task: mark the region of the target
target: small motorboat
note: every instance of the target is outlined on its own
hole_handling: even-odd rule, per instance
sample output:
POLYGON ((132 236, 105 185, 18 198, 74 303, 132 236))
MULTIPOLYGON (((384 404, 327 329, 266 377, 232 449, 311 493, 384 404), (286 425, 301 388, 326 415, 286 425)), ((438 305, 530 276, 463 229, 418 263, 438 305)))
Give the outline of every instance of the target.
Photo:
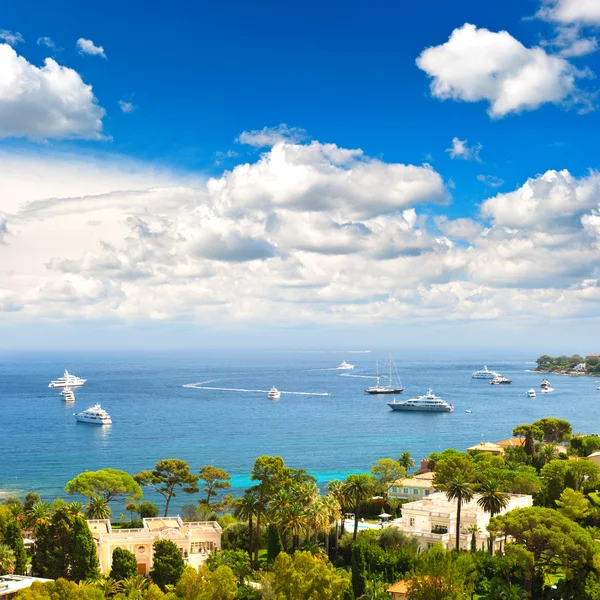
POLYGON ((534 398, 536 397, 536 393, 534 389, 532 388, 526 392, 526 396, 530 398, 534 398))
POLYGON ((276 400, 280 399, 281 393, 273 386, 269 392, 268 393, 268 399, 272 400, 276 400))
POLYGON ((472 412, 472 410, 467 410, 469 409, 465 410, 465 412, 471 414, 472 412))
POLYGON ((548 386, 541 389, 541 393, 546 394, 548 394, 553 392, 556 390, 553 388, 548 386))

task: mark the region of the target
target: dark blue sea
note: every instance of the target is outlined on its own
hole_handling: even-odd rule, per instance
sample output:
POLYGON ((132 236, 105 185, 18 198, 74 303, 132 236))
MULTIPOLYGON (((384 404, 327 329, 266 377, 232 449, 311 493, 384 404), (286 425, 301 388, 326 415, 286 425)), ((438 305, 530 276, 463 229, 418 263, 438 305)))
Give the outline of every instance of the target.
MULTIPOLYGON (((134 472, 152 468, 157 460, 172 457, 184 458, 196 470, 206 463, 222 467, 232 473, 232 488, 238 491, 249 484, 248 475, 258 455, 281 455, 289 466, 306 468, 320 483, 352 473, 366 471, 378 458, 395 457, 407 449, 417 460, 450 446, 461 450, 480 441, 496 441, 510 437, 514 426, 548 416, 568 419, 578 432, 599 432, 600 396, 595 377, 549 376, 556 393, 529 399, 524 394, 531 387, 538 389, 543 376, 530 372, 535 357, 490 362, 489 367, 513 379, 511 386, 490 386, 486 380, 473 380, 470 373, 483 367, 482 359, 408 361, 396 356, 398 370, 405 389, 403 398, 424 394, 428 388, 455 406, 455 413, 393 413, 386 404, 390 397, 364 395, 363 390, 375 380, 359 377, 374 375, 376 360, 385 361, 386 353, 298 352, 221 352, 22 354, 0 358, 0 490, 23 493, 33 489, 49 500, 62 495, 65 483, 82 471, 111 467, 134 472), (76 403, 67 406, 47 382, 62 375, 64 369, 89 380, 84 387, 75 389, 76 403), (187 389, 184 384, 207 381, 208 386, 267 390, 273 385, 282 391, 331 393, 327 396, 282 394, 280 401, 269 401, 264 393, 187 389), (112 416, 113 425, 102 427, 77 423, 72 414, 99 402, 112 416), (344 359, 357 366, 351 373, 332 370, 344 359)), ((175 507, 191 501, 189 497, 176 497, 175 507)))

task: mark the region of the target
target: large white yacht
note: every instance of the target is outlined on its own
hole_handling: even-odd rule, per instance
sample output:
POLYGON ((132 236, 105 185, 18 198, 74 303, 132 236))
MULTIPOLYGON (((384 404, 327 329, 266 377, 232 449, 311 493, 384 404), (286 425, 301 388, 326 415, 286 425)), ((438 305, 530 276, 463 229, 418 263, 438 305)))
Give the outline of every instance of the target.
POLYGON ((392 358, 390 354, 389 363, 388 385, 381 385, 379 381, 387 376, 380 376, 378 368, 378 363, 376 363, 376 385, 368 388, 364 390, 364 393, 372 395, 387 394, 401 394, 404 390, 401 383, 399 375, 392 358))
POLYGON ((490 380, 489 384, 492 385, 499 385, 508 384, 513 383, 511 382, 513 381, 508 378, 498 374, 497 376, 490 380))
POLYGON ((78 377, 71 374, 65 369, 64 375, 56 380, 51 381, 48 386, 50 388, 57 388, 74 387, 83 386, 87 380, 78 377))
POLYGON ((100 405, 97 404, 79 413, 74 413, 74 415, 79 422, 103 425, 108 425, 113 424, 110 415, 106 411, 102 409, 100 405))
POLYGON ((272 400, 276 400, 280 399, 281 393, 273 386, 269 392, 268 393, 268 398, 272 400))
POLYGON ((481 379, 491 379, 496 377, 499 375, 497 372, 489 370, 487 366, 488 365, 485 365, 483 370, 476 371, 472 373, 472 378, 481 379))
POLYGON ((347 363, 346 364, 345 360, 336 368, 339 370, 353 370, 355 367, 355 365, 347 363))
POLYGON ((453 405, 446 402, 434 394, 430 388, 427 393, 427 394, 414 398, 400 402, 389 402, 388 405, 392 410, 399 411, 414 411, 437 412, 453 412, 454 408, 453 405))
POLYGON ((75 397, 73 391, 68 387, 64 387, 60 393, 60 396, 62 396, 64 401, 67 402, 73 402, 75 401, 75 397))

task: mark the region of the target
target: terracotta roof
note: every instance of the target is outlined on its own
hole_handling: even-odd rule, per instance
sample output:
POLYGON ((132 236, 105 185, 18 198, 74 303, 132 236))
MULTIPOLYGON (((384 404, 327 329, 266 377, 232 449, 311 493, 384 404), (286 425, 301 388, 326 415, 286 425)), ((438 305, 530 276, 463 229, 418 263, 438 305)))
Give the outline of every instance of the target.
POLYGON ((509 447, 516 447, 523 446, 524 442, 524 438, 513 437, 508 439, 497 442, 496 441, 496 445, 504 447, 504 448, 509 447))
POLYGON ((405 581, 406 580, 402 580, 400 581, 395 583, 389 588, 387 590, 388 593, 396 593, 407 594, 408 592, 408 588, 409 582, 405 581))

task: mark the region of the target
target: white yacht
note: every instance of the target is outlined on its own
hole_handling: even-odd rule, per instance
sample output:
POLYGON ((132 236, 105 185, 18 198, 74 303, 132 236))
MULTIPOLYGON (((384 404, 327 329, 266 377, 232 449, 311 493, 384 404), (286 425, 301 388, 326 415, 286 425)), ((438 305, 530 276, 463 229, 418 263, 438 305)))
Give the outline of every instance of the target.
POLYGON ((497 372, 489 370, 487 366, 488 365, 485 365, 483 370, 476 371, 472 373, 472 378, 479 379, 491 379, 496 377, 499 375, 497 372))
POLYGON ((378 363, 376 363, 376 385, 368 388, 364 390, 364 393, 372 395, 387 394, 401 394, 404 390, 401 383, 399 375, 392 358, 390 354, 389 363, 389 368, 388 385, 381 385, 379 381, 387 376, 379 376, 378 363))
POLYGON ((57 388, 74 387, 83 386, 87 380, 78 377, 71 374, 65 369, 64 375, 56 380, 51 381, 48 386, 50 388, 57 388))
POLYGON ((276 400, 280 399, 281 393, 273 386, 269 392, 268 393, 268 398, 271 400, 276 400))
POLYGON ((100 405, 97 404, 79 413, 74 413, 74 415, 79 422, 103 425, 108 425, 113 424, 110 415, 106 411, 102 409, 100 405))
POLYGON ((547 387, 544 387, 541 389, 541 393, 546 394, 547 394, 551 393, 555 391, 555 389, 548 385, 547 387))
POLYGON ((531 388, 526 392, 526 396, 530 398, 535 398, 536 396, 536 394, 535 389, 531 388))
POLYGON ((543 380, 540 385, 540 387, 542 390, 550 387, 550 383, 547 379, 543 379, 543 380))
POLYGON ((353 370, 355 367, 355 365, 346 363, 345 360, 336 368, 339 370, 353 370))
POLYGON ((489 384, 492 385, 498 385, 509 384, 513 382, 508 378, 498 374, 494 378, 490 380, 489 384))
POLYGON ((64 387, 66 388, 63 388, 59 395, 62 396, 64 401, 69 402, 73 402, 75 401, 75 397, 73 391, 68 387, 64 387))
POLYGON ((400 402, 389 402, 388 405, 392 410, 399 411, 414 411, 437 412, 453 412, 454 408, 452 404, 447 403, 435 395, 430 388, 425 395, 400 402))

